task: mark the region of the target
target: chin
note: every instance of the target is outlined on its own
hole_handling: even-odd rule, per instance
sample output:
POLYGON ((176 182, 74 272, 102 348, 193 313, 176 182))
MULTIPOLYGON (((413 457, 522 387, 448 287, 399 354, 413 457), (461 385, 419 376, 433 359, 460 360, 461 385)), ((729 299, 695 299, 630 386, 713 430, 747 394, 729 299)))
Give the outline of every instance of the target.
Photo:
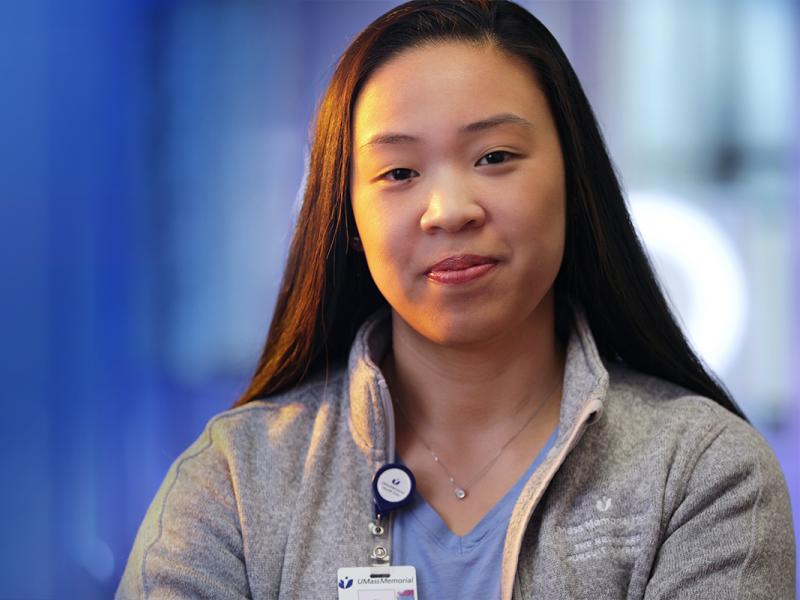
POLYGON ((404 321, 405 326, 430 342, 444 347, 459 348, 466 348, 491 342, 509 335, 519 335, 533 328, 539 328, 534 323, 552 326, 553 301, 552 292, 536 299, 526 298, 521 301, 517 298, 488 298, 482 303, 443 304, 437 303, 423 307, 419 304, 407 303, 403 309, 392 311, 404 321))
POLYGON ((430 341, 439 345, 449 347, 460 347, 473 345, 488 341, 501 335, 511 324, 511 320, 499 318, 495 315, 476 313, 469 314, 465 311, 442 311, 420 318, 416 323, 412 321, 408 322, 418 333, 430 341))

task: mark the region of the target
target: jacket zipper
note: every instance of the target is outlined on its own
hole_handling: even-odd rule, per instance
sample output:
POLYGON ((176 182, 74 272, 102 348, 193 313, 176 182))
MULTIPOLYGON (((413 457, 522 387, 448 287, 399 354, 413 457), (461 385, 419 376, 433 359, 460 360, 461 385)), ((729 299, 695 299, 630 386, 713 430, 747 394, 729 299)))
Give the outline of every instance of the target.
POLYGON ((525 513, 521 524, 515 534, 515 538, 512 542, 514 551, 509 555, 513 556, 513 561, 509 565, 504 564, 501 573, 501 600, 512 600, 516 591, 518 599, 521 592, 517 581, 518 577, 517 571, 519 555, 524 535, 531 517, 543 493, 569 453, 577 444, 586 428, 595 414, 602 410, 604 404, 599 399, 595 398, 588 402, 577 418, 577 424, 570 432, 565 444, 550 464, 525 513))

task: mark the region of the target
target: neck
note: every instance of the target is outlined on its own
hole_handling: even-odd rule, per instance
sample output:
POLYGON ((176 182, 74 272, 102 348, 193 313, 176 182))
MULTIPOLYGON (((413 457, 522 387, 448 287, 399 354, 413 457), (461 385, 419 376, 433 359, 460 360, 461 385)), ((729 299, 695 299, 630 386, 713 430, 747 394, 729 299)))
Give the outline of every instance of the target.
MULTIPOLYGON (((418 334, 394 312, 392 316, 392 351, 388 353, 382 367, 395 401, 401 408, 401 413, 415 429, 433 444, 446 439, 449 444, 495 435, 497 431, 509 431, 526 419, 539 404, 548 402, 559 388, 563 374, 564 352, 556 337, 552 304, 498 336, 467 347, 449 347, 434 343, 418 334)), ((553 415, 552 410, 540 413, 553 415)))

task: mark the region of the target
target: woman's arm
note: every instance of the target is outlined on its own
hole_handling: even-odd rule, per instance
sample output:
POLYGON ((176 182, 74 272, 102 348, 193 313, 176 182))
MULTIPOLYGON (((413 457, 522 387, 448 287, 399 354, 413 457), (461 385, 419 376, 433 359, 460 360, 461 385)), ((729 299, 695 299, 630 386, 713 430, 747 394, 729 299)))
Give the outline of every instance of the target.
POLYGON ((707 447, 700 455, 687 481, 685 495, 670 518, 645 594, 647 600, 679 598, 763 599, 778 600, 795 598, 795 550, 790 505, 785 481, 773 453, 757 433, 745 423, 735 420, 707 442, 707 447))
POLYGON ((250 594, 244 561, 242 534, 228 461, 214 442, 214 421, 212 421, 198 440, 175 461, 147 512, 138 533, 115 598, 248 598, 250 594))

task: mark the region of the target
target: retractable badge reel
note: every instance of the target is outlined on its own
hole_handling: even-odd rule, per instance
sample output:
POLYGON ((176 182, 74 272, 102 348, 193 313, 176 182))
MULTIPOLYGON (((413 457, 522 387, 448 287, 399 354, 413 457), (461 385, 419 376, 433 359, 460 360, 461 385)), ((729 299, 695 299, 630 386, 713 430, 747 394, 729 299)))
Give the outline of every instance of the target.
POLYGON ((370 559, 371 566, 361 567, 340 568, 337 575, 339 600, 360 600, 365 597, 374 600, 418 600, 417 594, 416 571, 414 566, 391 566, 387 545, 386 518, 394 511, 406 506, 412 502, 416 485, 413 473, 404 465, 397 463, 383 465, 375 474, 372 483, 372 487, 375 510, 375 519, 370 524, 370 531, 375 539, 370 559))
POLYGON ((376 514, 377 518, 382 518, 391 512, 407 505, 412 501, 416 483, 413 473, 404 465, 396 463, 390 463, 380 468, 376 473, 373 479, 372 485, 376 514))

